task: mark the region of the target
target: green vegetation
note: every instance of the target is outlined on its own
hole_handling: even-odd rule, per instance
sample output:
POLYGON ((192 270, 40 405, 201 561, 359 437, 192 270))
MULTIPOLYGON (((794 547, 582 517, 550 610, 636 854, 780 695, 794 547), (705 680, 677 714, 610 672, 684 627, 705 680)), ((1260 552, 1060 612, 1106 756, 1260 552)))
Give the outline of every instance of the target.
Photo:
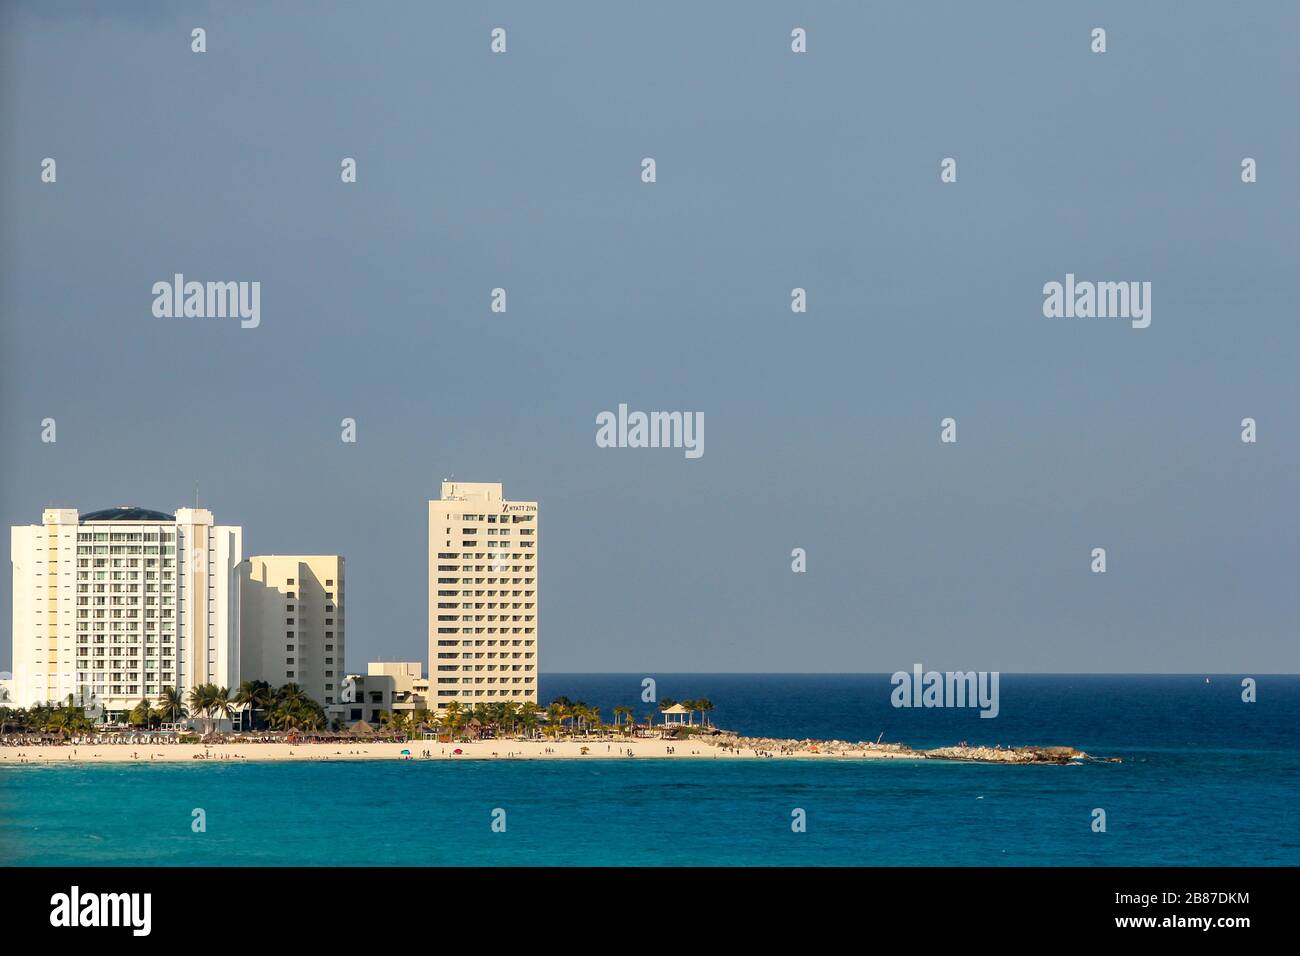
MULTIPOLYGON (((643 723, 638 724, 632 707, 617 706, 612 709, 612 723, 604 721, 600 709, 560 695, 544 708, 512 702, 480 703, 471 707, 454 700, 449 702, 443 711, 432 713, 419 712, 418 719, 407 718, 400 714, 381 713, 381 721, 386 728, 413 736, 423 727, 431 727, 441 735, 461 740, 488 737, 536 737, 540 734, 552 739, 567 738, 575 739, 618 734, 629 736, 655 723, 654 714, 646 713, 643 723)), ((715 706, 706 699, 681 702, 689 711, 687 722, 677 732, 683 734, 702 732, 707 726, 707 715, 715 706), (701 723, 693 724, 694 715, 701 713, 701 723)), ((677 702, 668 699, 660 703, 660 709, 665 710, 677 702)))
MULTIPOLYGON (((279 730, 319 730, 328 723, 324 708, 308 696, 299 685, 291 683, 277 689, 262 681, 245 681, 232 698, 228 689, 210 683, 197 686, 184 696, 173 687, 164 687, 155 702, 144 696, 125 717, 126 724, 146 730, 156 729, 165 723, 178 723, 191 717, 201 722, 204 733, 211 733, 217 720, 232 720, 238 728, 253 729, 260 724, 279 730)), ((107 723, 107 714, 93 721, 70 695, 64 704, 49 702, 26 708, 0 707, 0 733, 45 733, 63 736, 92 732, 107 723)))
MULTIPOLYGON (((615 734, 629 736, 656 724, 655 714, 647 712, 639 723, 633 707, 617 706, 612 709, 612 722, 606 722, 599 708, 560 695, 544 708, 529 704, 508 701, 467 705, 453 699, 443 711, 381 712, 379 721, 386 731, 415 738, 429 730, 454 739, 513 737, 585 738, 615 734)), ((294 682, 274 689, 265 681, 244 681, 235 693, 211 683, 194 687, 185 696, 172 687, 164 687, 156 700, 143 698, 125 717, 131 727, 150 729, 191 719, 199 722, 203 733, 211 733, 219 720, 231 720, 239 730, 269 728, 280 731, 343 730, 343 721, 327 718, 324 708, 294 682)), ((27 708, 0 707, 0 733, 46 733, 64 736, 92 732, 106 720, 92 721, 70 695, 65 704, 46 703, 27 708)), ((680 735, 699 733, 709 727, 708 715, 715 707, 707 698, 680 702, 688 711, 684 725, 669 725, 680 735)), ((666 698, 657 705, 662 712, 678 702, 666 698)))
POLYGON ((91 720, 86 717, 83 707, 73 703, 73 696, 69 695, 64 704, 49 702, 28 708, 18 708, 0 707, 0 733, 22 732, 27 733, 46 733, 66 736, 90 731, 93 727, 91 720))

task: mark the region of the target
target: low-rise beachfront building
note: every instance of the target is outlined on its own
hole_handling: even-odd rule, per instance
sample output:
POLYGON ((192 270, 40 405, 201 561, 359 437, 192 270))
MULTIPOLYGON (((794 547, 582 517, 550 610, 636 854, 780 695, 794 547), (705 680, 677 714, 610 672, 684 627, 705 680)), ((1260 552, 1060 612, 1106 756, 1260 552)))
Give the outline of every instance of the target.
POLYGON ((442 711, 452 699, 461 703, 538 702, 538 503, 503 500, 501 483, 442 482, 441 499, 429 501, 428 547, 429 573, 428 649, 429 675, 435 709, 442 711))
POLYGON ((350 724, 363 720, 371 724, 379 724, 384 713, 397 713, 412 717, 429 710, 429 679, 423 676, 421 662, 369 662, 366 675, 350 674, 343 680, 340 702, 326 708, 328 718, 350 724))
POLYGON ((74 700, 111 719, 125 716, 145 697, 155 704, 164 686, 185 693, 203 683, 234 686, 239 668, 239 595, 235 570, 242 557, 242 528, 216 525, 209 509, 182 508, 171 514, 128 505, 84 514, 73 508, 45 508, 41 524, 11 527, 13 676, 14 705, 27 707, 48 701, 74 700))
POLYGON ((265 681, 275 688, 291 682, 299 685, 310 698, 327 707, 339 702, 344 672, 345 562, 340 555, 254 555, 239 565, 241 650, 239 660, 239 681, 265 681))

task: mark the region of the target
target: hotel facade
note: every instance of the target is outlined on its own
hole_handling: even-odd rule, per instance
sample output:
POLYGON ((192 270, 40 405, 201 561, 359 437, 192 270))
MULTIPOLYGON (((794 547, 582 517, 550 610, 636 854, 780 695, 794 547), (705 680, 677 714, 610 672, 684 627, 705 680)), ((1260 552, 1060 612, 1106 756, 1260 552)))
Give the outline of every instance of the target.
POLYGON ((369 662, 366 675, 350 674, 345 677, 341 687, 340 702, 326 708, 328 716, 347 725, 363 720, 373 725, 379 725, 385 713, 401 714, 411 718, 418 718, 421 712, 429 710, 429 679, 423 676, 423 666, 420 661, 408 662, 369 662))
POLYGON ((296 682, 309 697, 327 707, 339 702, 344 673, 344 628, 345 584, 344 559, 337 555, 259 555, 250 557, 238 567, 241 600, 239 680, 265 680, 274 687, 296 682))
POLYGON ((507 701, 538 702, 538 507, 535 501, 505 501, 501 483, 472 483, 442 482, 441 499, 429 501, 429 708, 443 710, 452 699, 466 705, 507 701))
POLYGON ((242 559, 242 528, 216 525, 210 510, 184 507, 173 514, 132 507, 121 507, 82 514, 75 509, 46 508, 40 525, 11 527, 13 675, 12 694, 16 707, 68 699, 118 715, 131 711, 145 696, 155 701, 165 686, 184 692, 203 683, 234 687, 239 670, 239 591, 235 569, 242 559))

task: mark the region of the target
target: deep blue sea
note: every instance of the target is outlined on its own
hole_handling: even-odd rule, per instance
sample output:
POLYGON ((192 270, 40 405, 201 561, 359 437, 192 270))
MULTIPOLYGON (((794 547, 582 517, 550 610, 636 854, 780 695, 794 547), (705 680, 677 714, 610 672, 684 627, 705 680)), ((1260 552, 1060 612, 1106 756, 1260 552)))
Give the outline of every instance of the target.
MULTIPOLYGON (((999 717, 981 720, 974 710, 892 708, 888 675, 714 675, 657 675, 659 697, 712 699, 714 723, 752 735, 901 741, 921 747, 957 742, 1067 744, 1124 762, 1022 767, 903 761, 612 760, 149 765, 0 768, 0 865, 628 865, 1300 865, 1300 676, 1258 676, 1258 702, 1243 703, 1238 675, 1159 676, 1001 676, 999 717), (192 809, 206 811, 207 832, 191 832, 192 809), (793 809, 806 811, 807 832, 791 831, 793 809), (1106 833, 1091 830, 1094 807, 1106 811, 1106 833), (492 812, 506 811, 506 832, 492 832, 492 812)), ((607 720, 615 704, 650 710, 640 702, 641 675, 542 675, 542 700, 561 694, 603 708, 607 720)))

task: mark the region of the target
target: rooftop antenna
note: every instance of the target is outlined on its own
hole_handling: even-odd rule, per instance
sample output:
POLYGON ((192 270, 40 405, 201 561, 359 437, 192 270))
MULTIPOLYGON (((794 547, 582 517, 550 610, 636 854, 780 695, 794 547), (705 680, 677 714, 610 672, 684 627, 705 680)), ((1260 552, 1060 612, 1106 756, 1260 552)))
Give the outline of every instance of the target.
POLYGON ((199 506, 199 483, 196 479, 195 484, 195 508, 197 509, 199 506))

